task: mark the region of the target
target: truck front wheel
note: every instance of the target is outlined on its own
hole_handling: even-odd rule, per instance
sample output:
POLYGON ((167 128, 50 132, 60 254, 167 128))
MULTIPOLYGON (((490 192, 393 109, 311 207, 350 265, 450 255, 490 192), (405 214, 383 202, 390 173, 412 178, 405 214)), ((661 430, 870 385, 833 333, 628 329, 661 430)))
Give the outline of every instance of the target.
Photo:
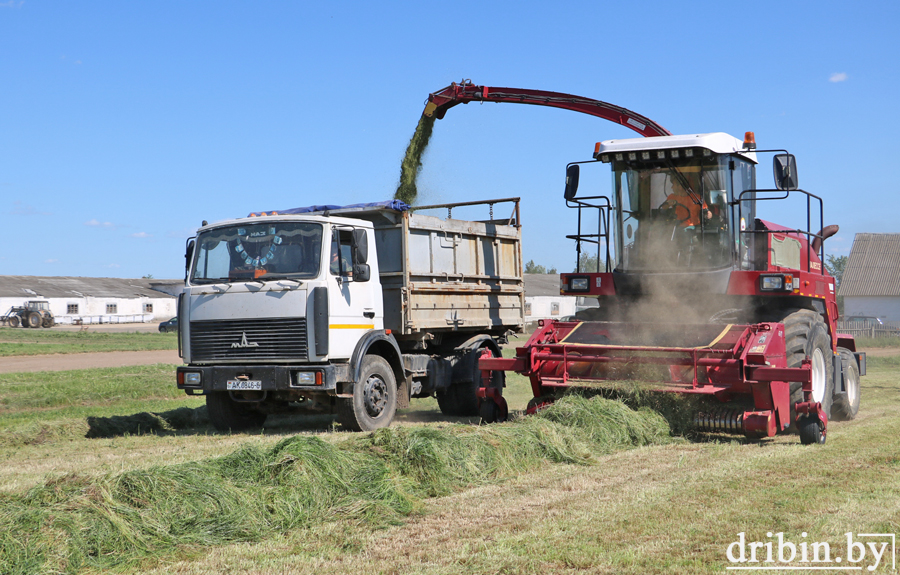
POLYGON ((389 426, 394 418, 397 402, 397 387, 394 374, 389 364, 384 358, 374 355, 366 355, 362 363, 359 380, 355 383, 352 398, 339 398, 337 405, 337 417, 342 426, 354 431, 370 431, 389 426))
POLYGON ((222 432, 235 431, 257 430, 262 428, 268 414, 259 412, 248 404, 233 401, 230 397, 228 392, 209 392, 206 396, 207 411, 211 422, 215 429, 222 432))

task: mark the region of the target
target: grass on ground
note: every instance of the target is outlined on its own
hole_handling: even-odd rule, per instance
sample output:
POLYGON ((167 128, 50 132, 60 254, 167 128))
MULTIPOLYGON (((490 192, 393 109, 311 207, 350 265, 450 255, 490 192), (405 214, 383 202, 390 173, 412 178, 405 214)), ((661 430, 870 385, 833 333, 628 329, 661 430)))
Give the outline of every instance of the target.
POLYGON ((167 350, 177 349, 177 333, 143 333, 94 332, 88 331, 83 332, 51 330, 17 329, 0 329, 0 356, 60 354, 96 352, 167 350))

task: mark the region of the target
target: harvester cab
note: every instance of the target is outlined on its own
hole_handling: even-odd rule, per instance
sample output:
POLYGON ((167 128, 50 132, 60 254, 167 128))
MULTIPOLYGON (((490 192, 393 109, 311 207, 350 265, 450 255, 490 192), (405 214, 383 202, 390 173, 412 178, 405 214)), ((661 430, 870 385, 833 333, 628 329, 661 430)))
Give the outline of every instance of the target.
POLYGON ((836 334, 837 307, 834 280, 824 268, 824 240, 837 231, 837 226, 824 227, 822 199, 798 187, 796 158, 783 150, 757 150, 753 134, 748 132, 743 141, 723 133, 614 140, 597 143, 593 161, 569 164, 566 176, 565 202, 578 213, 578 233, 572 234, 580 267, 583 249, 597 250, 597 267, 561 275, 561 295, 598 297, 599 306, 579 312, 574 321, 545 321, 513 359, 484 359, 481 368, 514 370, 530 377, 535 398, 529 409, 539 408, 571 386, 608 386, 624 380, 648 382, 654 390, 705 396, 709 400, 694 422, 701 431, 765 437, 796 427, 803 443, 823 443, 829 419, 853 419, 859 407, 859 376, 865 373, 865 354, 857 352, 853 337, 836 334), (791 199, 805 207, 805 227, 789 228, 760 219, 756 209, 765 202, 791 199), (608 164, 612 168, 613 184, 607 194, 579 191, 580 169, 586 164, 608 164), (756 187, 757 155, 773 154, 775 188, 756 187))

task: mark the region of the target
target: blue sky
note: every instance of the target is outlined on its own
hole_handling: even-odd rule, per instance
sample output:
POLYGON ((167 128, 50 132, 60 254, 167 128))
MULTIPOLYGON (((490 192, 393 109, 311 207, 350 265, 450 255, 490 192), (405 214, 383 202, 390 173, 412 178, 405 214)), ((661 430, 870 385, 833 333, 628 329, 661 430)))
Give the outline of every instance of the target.
MULTIPOLYGON (((4 231, 0 274, 181 278, 185 241, 204 219, 214 221, 262 210, 325 203, 343 204, 391 198, 398 182, 400 161, 429 93, 467 77, 477 84, 552 90, 605 100, 651 117, 674 133, 726 132, 739 137, 752 129, 761 148, 786 148, 797 155, 801 187, 825 198, 825 223, 839 223, 842 231, 825 245, 827 253, 848 254, 855 232, 900 232, 894 137, 900 130, 896 103, 900 85, 900 2, 567 2, 326 2, 68 2, 0 0, 0 218, 4 231)), ((585 115, 535 106, 472 104, 453 108, 436 126, 420 178, 421 202, 435 203, 521 196, 525 258, 566 271, 574 267, 574 215, 561 198, 566 162, 590 159, 595 141, 635 135, 625 128, 585 115)), ((784 225, 800 225, 795 209, 780 209, 762 214, 784 225)), ((759 185, 771 185, 769 159, 759 168, 759 185)))

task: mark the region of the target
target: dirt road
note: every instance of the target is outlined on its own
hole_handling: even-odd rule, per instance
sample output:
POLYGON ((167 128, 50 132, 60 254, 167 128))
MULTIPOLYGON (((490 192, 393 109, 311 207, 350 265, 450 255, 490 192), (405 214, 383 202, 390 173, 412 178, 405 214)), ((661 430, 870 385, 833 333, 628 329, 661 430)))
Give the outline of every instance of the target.
POLYGON ((105 352, 74 354, 60 354, 25 356, 10 356, 0 358, 0 373, 48 371, 59 371, 111 367, 116 367, 162 363, 179 365, 183 363, 176 350, 163 350, 161 351, 133 351, 105 352))

